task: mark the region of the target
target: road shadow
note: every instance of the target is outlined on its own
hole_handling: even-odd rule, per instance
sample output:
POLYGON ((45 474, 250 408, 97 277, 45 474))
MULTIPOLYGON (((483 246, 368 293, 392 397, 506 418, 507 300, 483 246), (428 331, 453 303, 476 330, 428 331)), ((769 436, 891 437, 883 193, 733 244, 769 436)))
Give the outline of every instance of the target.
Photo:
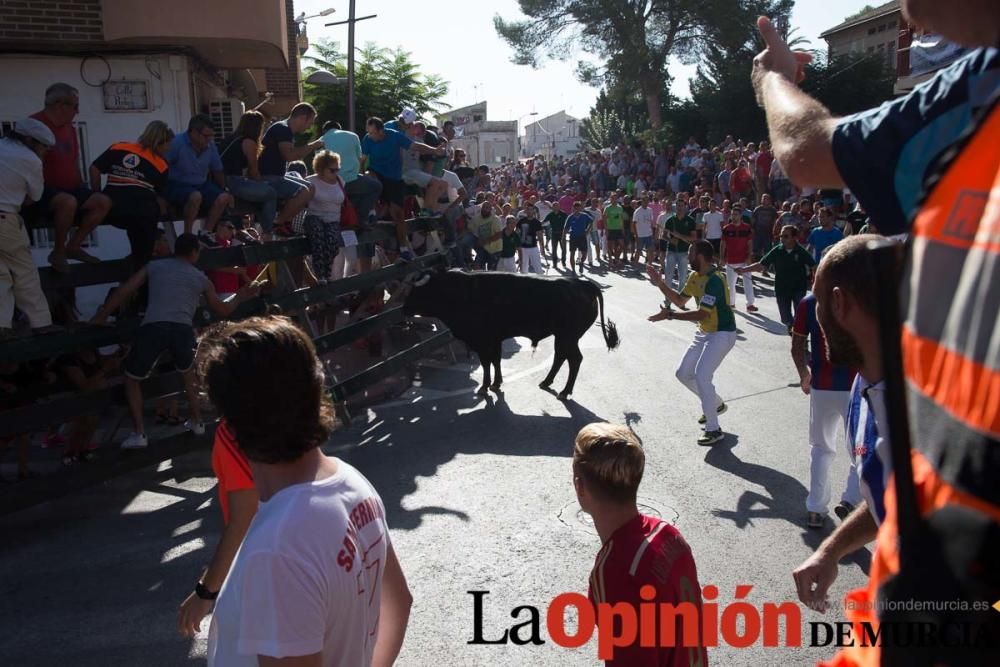
POLYGON ((751 326, 768 332, 777 335, 788 336, 788 329, 780 322, 758 313, 748 313, 738 310, 733 311, 748 323, 751 326))
MULTIPOLYGON (((749 490, 743 492, 733 510, 716 509, 711 512, 716 517, 732 520, 735 526, 742 530, 753 524, 754 519, 780 519, 788 522, 800 529, 802 541, 814 551, 835 527, 832 519, 828 519, 821 530, 805 528, 806 517, 805 502, 808 490, 799 480, 783 472, 763 465, 746 462, 739 458, 733 450, 738 445, 739 436, 727 433, 724 441, 712 447, 705 457, 705 463, 742 479, 756 486, 764 487, 767 495, 749 490)), ((841 562, 856 565, 867 575, 871 557, 868 549, 859 549, 841 562)))
POLYGON ((182 637, 176 631, 177 608, 196 583, 216 544, 222 526, 214 485, 201 491, 177 487, 192 477, 204 477, 211 460, 206 451, 172 460, 172 465, 144 469, 108 483, 1 518, 0 529, 7 537, 0 548, 4 571, 1 585, 0 626, 19 630, 7 633, 0 640, 0 651, 7 665, 65 665, 101 667, 112 664, 153 667, 204 662, 190 657, 193 641, 182 637))
MULTIPOLYGON (((369 409, 369 422, 336 432, 326 448, 356 467, 371 480, 383 500, 392 529, 410 530, 418 528, 426 516, 446 514, 464 521, 468 519, 455 497, 444 499, 449 502, 422 507, 404 506, 404 499, 416 491, 419 478, 436 475, 441 467, 461 455, 491 454, 532 457, 571 457, 576 433, 586 424, 604 420, 587 408, 571 399, 562 402, 561 414, 521 415, 511 410, 503 392, 493 393, 484 398, 475 396, 470 387, 468 393, 436 400, 422 400, 419 394, 410 401, 369 409)), ((505 493, 502 474, 482 482, 495 491, 499 503, 505 493)), ((522 383, 518 387, 518 391, 533 391, 522 383)))
POLYGON ((764 487, 766 495, 750 490, 743 491, 734 510, 717 509, 712 511, 715 516, 732 520, 738 528, 743 529, 752 524, 754 519, 781 519, 798 526, 803 524, 805 519, 804 506, 807 490, 797 479, 780 471, 758 464, 746 462, 739 458, 734 451, 739 441, 739 436, 727 433, 724 441, 711 447, 704 460, 707 464, 740 478, 756 486, 764 487))

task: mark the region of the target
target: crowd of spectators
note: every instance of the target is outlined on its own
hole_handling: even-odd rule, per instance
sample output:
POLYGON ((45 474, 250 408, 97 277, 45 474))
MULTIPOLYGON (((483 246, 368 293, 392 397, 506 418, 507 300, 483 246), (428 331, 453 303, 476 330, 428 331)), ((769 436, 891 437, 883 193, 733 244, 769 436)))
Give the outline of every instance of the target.
MULTIPOLYGON (((16 329, 43 334, 77 319, 72 307, 53 323, 51 312, 74 299, 44 291, 31 255, 27 223, 55 227, 51 270, 68 273, 71 261, 99 262, 82 248, 87 236, 103 222, 126 231, 134 276, 115 292, 93 320, 99 323, 120 306, 144 316, 142 331, 124 363, 135 430, 125 444, 145 445, 138 380, 149 373, 160 351, 173 350, 177 369, 188 371, 183 348, 194 336, 148 333, 174 325, 190 328, 190 315, 201 300, 222 315, 254 288, 258 267, 223 267, 196 281, 189 258, 203 247, 221 247, 305 235, 311 254, 293 275, 304 285, 318 285, 431 251, 446 252, 453 265, 469 269, 535 273, 615 270, 641 277, 640 264, 657 266, 680 289, 688 276, 688 249, 696 239, 708 239, 725 267, 733 305, 737 281, 742 277, 748 312, 756 312, 750 270, 772 270, 783 322, 791 327, 795 306, 807 289, 808 271, 828 245, 860 228, 875 231, 848 192, 799 190, 791 185, 766 143, 745 142, 730 136, 716 145, 703 146, 693 137, 683 146, 652 147, 637 142, 553 157, 535 156, 495 166, 469 164, 450 120, 439 128, 405 107, 395 119, 368 118, 363 136, 343 130, 336 121, 319 118, 310 104, 297 104, 286 118, 270 122, 258 110, 245 111, 232 135, 217 136, 210 117, 198 113, 176 132, 161 121, 151 121, 139 137, 113 143, 90 164, 87 184, 78 170, 79 148, 72 123, 79 110, 79 94, 67 83, 49 86, 42 111, 17 123, 0 145, 0 250, 6 270, 0 272, 0 336, 10 338, 16 329), (192 298, 160 323, 157 283, 182 283, 192 298), (159 279, 145 267, 156 257, 173 257, 190 268, 159 279), (414 216, 439 216, 438 231, 412 233, 404 220, 414 216), (374 244, 363 233, 383 218, 394 225, 395 236, 374 244), (769 252, 792 239, 803 247, 790 267, 786 255, 769 252), (164 231, 181 232, 180 256, 164 231)), ((193 405, 189 428, 199 432, 202 425, 193 405)))

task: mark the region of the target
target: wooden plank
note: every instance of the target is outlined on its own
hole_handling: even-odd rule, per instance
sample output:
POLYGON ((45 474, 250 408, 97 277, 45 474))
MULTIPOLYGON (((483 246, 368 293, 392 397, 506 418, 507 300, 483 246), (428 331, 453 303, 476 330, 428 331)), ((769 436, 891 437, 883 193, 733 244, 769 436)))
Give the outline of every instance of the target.
MULTIPOLYGON (((289 239, 256 245, 243 245, 226 248, 206 248, 202 252, 197 266, 203 270, 239 266, 258 265, 309 255, 308 241, 303 237, 294 237, 289 239)), ((131 263, 127 257, 113 260, 105 260, 98 264, 71 263, 69 273, 60 273, 47 266, 39 268, 39 273, 44 289, 79 287, 123 282, 132 274, 131 263)), ((359 243, 374 243, 395 237, 395 224, 390 222, 379 222, 373 228, 358 233, 359 243)), ((407 221, 410 231, 425 231, 435 228, 442 221, 440 217, 411 219, 407 221)))
MULTIPOLYGON (((50 426, 65 423, 79 415, 100 413, 110 405, 114 404, 125 405, 124 384, 117 384, 102 390, 87 392, 64 393, 47 400, 41 400, 27 406, 6 411, 0 414, 0 437, 44 430, 50 426)), ((148 378, 141 383, 144 398, 168 396, 183 392, 183 379, 179 372, 168 372, 148 378)))
POLYGON ((66 467, 51 473, 12 484, 0 486, 0 516, 13 513, 47 501, 81 491, 87 488, 182 455, 211 448, 214 436, 214 425, 207 425, 206 435, 196 436, 188 432, 178 434, 151 443, 146 449, 124 451, 117 448, 100 448, 95 453, 95 459, 85 465, 66 467))
POLYGON ((314 344, 320 354, 328 353, 339 347, 349 344, 362 337, 371 333, 402 321, 404 318, 401 306, 383 311, 376 315, 367 318, 315 339, 314 344))
POLYGON ((379 269, 333 281, 327 284, 309 288, 303 288, 284 295, 264 297, 260 296, 240 304, 228 318, 219 317, 207 308, 198 308, 194 322, 199 327, 223 320, 238 320, 257 315, 264 315, 270 306, 275 306, 284 312, 296 312, 308 306, 330 302, 336 297, 351 293, 364 291, 385 283, 399 280, 411 273, 436 266, 446 261, 446 256, 440 253, 433 253, 416 258, 413 262, 395 264, 379 269))
POLYGON ((453 337, 450 331, 444 330, 426 339, 406 350, 402 351, 332 387, 330 393, 334 400, 340 402, 383 379, 392 375, 409 364, 424 356, 429 352, 452 341, 453 337))

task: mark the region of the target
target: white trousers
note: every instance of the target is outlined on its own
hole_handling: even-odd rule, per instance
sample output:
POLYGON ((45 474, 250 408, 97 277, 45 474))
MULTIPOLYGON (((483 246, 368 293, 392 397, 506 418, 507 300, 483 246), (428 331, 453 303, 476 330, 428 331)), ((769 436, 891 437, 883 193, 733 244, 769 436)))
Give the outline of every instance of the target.
MULTIPOLYGON (((828 391, 812 389, 810 393, 810 413, 809 430, 810 452, 810 486, 806 501, 807 511, 826 514, 831 500, 830 468, 835 458, 837 447, 844 448, 847 442, 844 427, 850 392, 844 391, 828 391)), ((857 476, 852 463, 848 471, 846 485, 840 500, 856 505, 860 504, 861 496, 857 476)))
POLYGON ((516 257, 500 257, 498 260, 497 270, 503 272, 513 272, 511 273, 517 272, 516 257))
MULTIPOLYGON (((747 263, 741 263, 737 264, 726 264, 726 273, 730 296, 730 305, 735 307, 736 301, 736 283, 738 275, 736 269, 746 267, 747 263)), ((748 306, 754 305, 755 299, 754 291, 751 274, 745 274, 740 277, 742 281, 746 302, 748 306)))
POLYGON ((521 273, 531 273, 544 274, 545 272, 542 266, 540 253, 538 245, 522 249, 522 254, 521 273))
POLYGON ((28 234, 23 222, 18 215, 3 212, 0 216, 0 328, 12 328, 15 304, 27 317, 32 328, 46 327, 52 324, 51 316, 46 299, 42 290, 38 270, 33 261, 28 234))
MULTIPOLYGON (((328 279, 332 280, 336 280, 354 275, 358 272, 358 246, 343 246, 334 259, 332 266, 332 272, 328 279)), ((318 276, 320 279, 325 277, 318 276)))
POLYGON ((723 402, 716 391, 713 380, 715 371, 735 344, 737 333, 733 331, 706 333, 699 330, 675 371, 676 378, 700 399, 703 413, 706 417, 705 431, 714 431, 720 428, 717 411, 723 402))

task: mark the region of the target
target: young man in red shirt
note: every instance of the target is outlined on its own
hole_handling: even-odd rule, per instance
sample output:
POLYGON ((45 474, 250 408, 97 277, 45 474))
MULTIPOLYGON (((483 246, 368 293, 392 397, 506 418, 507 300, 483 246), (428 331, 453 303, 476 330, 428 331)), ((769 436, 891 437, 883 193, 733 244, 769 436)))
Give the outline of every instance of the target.
MULTIPOLYGON (((574 485, 581 508, 591 516, 603 545, 596 557, 590 580, 588 595, 593 605, 627 603, 639 613, 641 603, 678 605, 686 601, 697 609, 698 637, 700 633, 702 601, 695 563, 690 548, 676 529, 665 521, 639 513, 636 503, 637 491, 644 471, 645 455, 638 437, 626 426, 603 423, 593 423, 584 427, 576 436, 573 460, 574 485), (645 585, 655 588, 655 595, 651 600, 639 595, 645 585)), ((708 664, 705 648, 701 646, 640 646, 638 638, 633 645, 616 648, 612 659, 605 662, 608 667, 676 667, 708 664)), ((677 643, 681 643, 685 633, 683 614, 678 611, 675 632, 677 643)))
MULTIPOLYGON (((730 296, 730 302, 735 308, 736 298, 736 282, 739 269, 747 265, 750 254, 750 248, 753 238, 753 231, 750 225, 746 222, 738 208, 733 208, 730 212, 729 221, 723 228, 723 233, 720 250, 720 257, 726 268, 726 273, 730 296)), ((751 274, 743 274, 742 277, 748 312, 758 312, 758 308, 754 304, 755 299, 751 274)))
MULTIPOLYGON (((87 237, 105 218, 112 206, 111 199, 106 195, 88 188, 83 180, 79 158, 79 142, 73 120, 79 112, 79 95, 76 89, 64 82, 49 85, 45 93, 45 105, 42 111, 35 113, 32 117, 44 123, 52 132, 56 140, 55 146, 48 150, 43 160, 43 170, 45 186, 41 199, 26 212, 30 216, 52 216, 55 227, 54 247, 48 259, 53 269, 62 272, 69 271, 67 258, 92 263, 101 261, 82 249, 81 244, 87 237), (79 228, 71 240, 67 241, 69 230, 77 218, 80 218, 79 228)), ((91 184, 97 191, 101 186, 100 182, 91 184)))

